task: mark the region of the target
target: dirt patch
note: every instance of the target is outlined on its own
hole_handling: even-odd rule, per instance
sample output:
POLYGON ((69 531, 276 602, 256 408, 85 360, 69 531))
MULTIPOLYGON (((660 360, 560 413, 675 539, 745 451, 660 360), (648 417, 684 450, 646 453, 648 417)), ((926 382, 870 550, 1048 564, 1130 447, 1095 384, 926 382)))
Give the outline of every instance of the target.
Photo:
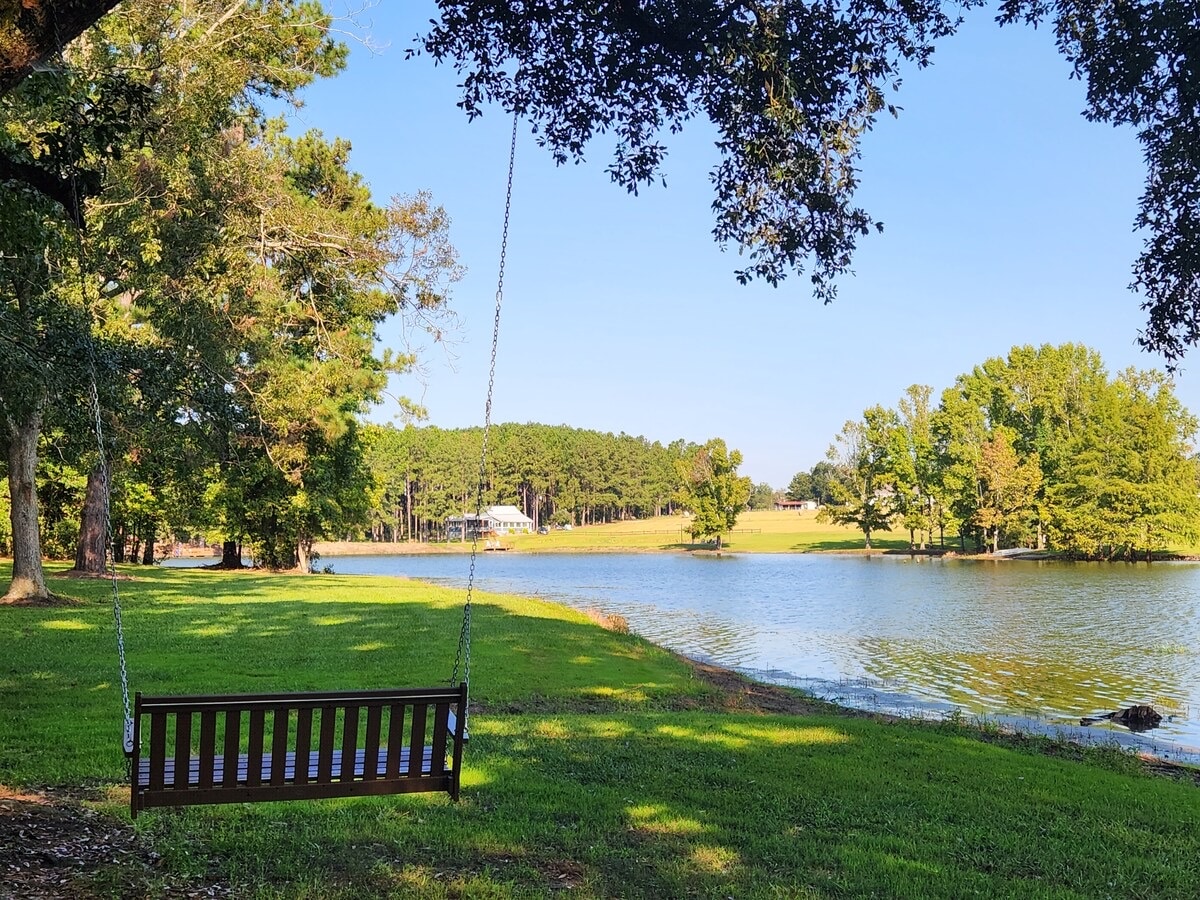
POLYGON ((572 860, 561 859, 548 861, 540 866, 546 877, 551 892, 574 890, 583 884, 587 874, 584 866, 572 860))
POLYGON ((47 597, 20 597, 14 598, 0 597, 0 606, 29 607, 51 608, 58 607, 73 607, 83 605, 84 601, 65 596, 52 594, 47 597))
POLYGON ((630 627, 626 617, 618 613, 607 613, 595 607, 589 607, 583 611, 590 620, 606 630, 621 634, 630 634, 630 627))
POLYGON ((0 784, 0 878, 4 896, 43 900, 50 898, 95 898, 104 896, 182 898, 223 898, 236 896, 230 887, 199 878, 194 884, 163 876, 158 870, 158 857, 143 843, 132 826, 92 810, 80 802, 81 793, 50 791, 14 791, 0 784))
POLYGON ((754 681, 732 670, 680 657, 692 670, 696 678, 714 689, 717 701, 716 705, 719 710, 741 712, 758 712, 774 714, 807 715, 822 713, 833 713, 882 719, 892 718, 885 715, 840 707, 806 696, 800 692, 779 686, 754 681))
POLYGON ((378 555, 414 555, 470 553, 471 543, 446 543, 402 542, 398 543, 380 542, 317 542, 313 544, 313 551, 319 558, 343 556, 378 555))
POLYGON ((1184 782, 1189 782, 1200 788, 1200 768, 1179 764, 1153 757, 1139 756, 1143 769, 1154 775, 1184 782))
MULTIPOLYGON (((78 571, 73 569, 63 571, 48 573, 47 577, 57 579, 80 580, 94 580, 111 581, 114 577, 112 573, 108 572, 98 572, 98 573, 78 571)), ((135 580, 134 576, 119 573, 115 576, 118 581, 131 581, 135 580)))

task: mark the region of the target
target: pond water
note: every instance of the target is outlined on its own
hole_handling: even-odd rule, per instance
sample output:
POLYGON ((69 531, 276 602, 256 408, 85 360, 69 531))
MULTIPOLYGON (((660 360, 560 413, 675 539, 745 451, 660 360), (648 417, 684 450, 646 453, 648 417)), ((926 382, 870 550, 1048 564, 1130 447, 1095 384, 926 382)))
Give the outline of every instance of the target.
MULTIPOLYGON (((1200 761, 1200 565, 1189 563, 1119 564, 929 559, 909 556, 614 554, 491 554, 480 554, 476 582, 481 590, 524 594, 625 616, 633 631, 675 651, 768 680, 797 686, 844 704, 914 715, 978 714, 1033 730, 1138 745, 1164 756, 1200 761), (1147 702, 1168 717, 1159 728, 1138 736, 1108 722, 1080 730, 1079 717, 1147 702)), ((398 575, 464 586, 469 562, 463 555, 324 557, 336 573, 398 575)))

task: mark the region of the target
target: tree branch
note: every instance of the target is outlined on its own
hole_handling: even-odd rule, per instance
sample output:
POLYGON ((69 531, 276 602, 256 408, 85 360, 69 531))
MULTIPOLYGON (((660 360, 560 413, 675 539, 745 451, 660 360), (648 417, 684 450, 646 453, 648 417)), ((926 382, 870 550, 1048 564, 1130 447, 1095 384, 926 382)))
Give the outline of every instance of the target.
POLYGON ((4 0, 0 6, 0 94, 8 92, 43 63, 86 30, 117 4, 118 0, 4 0))

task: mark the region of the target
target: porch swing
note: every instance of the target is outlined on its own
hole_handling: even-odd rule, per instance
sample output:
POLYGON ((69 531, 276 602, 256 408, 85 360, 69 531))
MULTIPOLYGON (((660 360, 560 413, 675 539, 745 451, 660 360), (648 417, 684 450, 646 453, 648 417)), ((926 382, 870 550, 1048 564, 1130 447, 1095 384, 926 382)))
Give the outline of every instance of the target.
MULTIPOLYGON (((110 575, 124 717, 123 749, 129 762, 131 817, 148 808, 380 795, 443 791, 458 800, 467 726, 473 584, 477 558, 477 540, 473 540, 462 621, 453 672, 447 686, 373 690, 262 694, 205 694, 181 696, 135 694, 132 709, 110 513, 110 484, 94 370, 90 394, 104 493, 107 565, 110 575)), ((509 156, 507 186, 477 495, 477 514, 482 504, 508 235, 518 119, 514 114, 509 156)))

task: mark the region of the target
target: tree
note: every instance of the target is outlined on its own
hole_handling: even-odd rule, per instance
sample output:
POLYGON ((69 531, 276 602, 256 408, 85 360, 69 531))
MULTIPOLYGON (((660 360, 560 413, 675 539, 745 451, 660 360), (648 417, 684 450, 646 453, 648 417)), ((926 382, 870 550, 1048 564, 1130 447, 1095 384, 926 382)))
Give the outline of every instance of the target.
POLYGON ((9 90, 33 72, 36 65, 45 61, 89 27, 116 5, 119 0, 24 0, 18 4, 12 2, 0 17, 0 93, 9 90))
POLYGON ((752 510, 764 510, 773 508, 775 498, 775 490, 767 483, 763 482, 753 486, 748 501, 748 508, 752 510))
POLYGON ((813 479, 809 472, 801 471, 794 475, 786 490, 785 495, 789 500, 798 501, 814 499, 813 479))
POLYGON ((834 485, 840 478, 837 466, 825 459, 815 464, 810 471, 812 486, 812 499, 816 500, 819 505, 826 505, 834 501, 834 485))
POLYGON ((729 451, 723 439, 713 438, 675 464, 687 498, 685 504, 692 514, 690 532, 694 540, 714 537, 716 550, 721 550, 723 533, 732 529, 740 512, 745 509, 750 497, 752 487, 751 478, 737 475, 737 468, 742 464, 742 454, 738 450, 729 451))
POLYGON ((1190 543, 1196 540, 1199 486, 1190 441, 1197 428, 1196 419, 1179 404, 1169 383, 1161 374, 1129 370, 1120 374, 1097 401, 1091 415, 1069 439, 1070 460, 1047 491, 1053 512, 1049 528, 1056 545, 1084 556, 1133 558, 1142 549, 1150 560, 1154 549, 1172 542, 1190 543))
MULTIPOLYGON (((355 419, 382 391, 388 375, 410 369, 413 356, 374 351, 375 327, 385 316, 401 312, 412 325, 440 326, 448 286, 459 276, 446 215, 423 194, 378 207, 348 164, 349 145, 314 133, 291 139, 263 116, 259 98, 289 99, 316 76, 333 74, 344 63, 346 48, 330 38, 330 20, 318 4, 298 1, 231 6, 206 0, 184 10, 162 0, 121 9, 68 51, 67 100, 82 92, 85 129, 64 127, 62 90, 38 77, 4 99, 4 149, 52 175, 63 170, 91 192, 77 210, 55 209, 51 198, 34 191, 12 191, 25 204, 27 221, 87 218, 87 232, 63 243, 80 261, 43 279, 47 310, 70 308, 61 295, 68 288, 91 302, 81 319, 110 323, 135 318, 152 344, 170 348, 179 380, 171 419, 202 422, 228 488, 213 495, 226 503, 224 521, 240 539, 251 511, 257 524, 291 532, 252 535, 262 543, 260 558, 305 566, 315 529, 337 528, 363 512, 346 491, 358 484, 355 419), (101 102, 106 92, 130 99, 114 112, 101 102)), ((39 426, 45 387, 3 395, 36 400, 25 417, 39 426)), ((139 528, 150 535, 155 519, 143 508, 139 528)), ((83 366, 58 366, 82 381, 83 366)))
POLYGON ((862 421, 847 421, 826 454, 838 473, 838 479, 832 482, 833 503, 823 507, 817 520, 858 527, 863 532, 866 550, 872 549, 871 536, 876 531, 889 531, 893 515, 891 490, 888 485, 887 445, 889 433, 896 425, 895 412, 876 406, 865 411, 862 421))
POLYGON ((1072 463, 1074 440, 1094 412, 1109 383, 1100 355, 1082 345, 1068 344, 1013 347, 1005 357, 993 357, 956 380, 955 387, 944 394, 932 424, 938 435, 938 451, 942 474, 941 482, 953 512, 962 523, 979 523, 978 511, 982 496, 977 477, 983 444, 994 437, 996 429, 1007 428, 1013 450, 1021 460, 1035 458, 1043 476, 1032 520, 1037 534, 1033 538, 1039 548, 1044 546, 1046 521, 1057 514, 1047 490, 1072 463))
MULTIPOLYGON (((19 89, 0 96, 0 232, 6 251, 0 261, 1 330, 17 347, 0 367, 0 395, 4 403, 0 432, 9 459, 15 573, 7 595, 12 599, 48 597, 41 569, 33 470, 37 462, 37 439, 47 418, 84 405, 85 387, 94 378, 102 389, 119 373, 107 371, 104 328, 129 317, 134 305, 146 316, 166 312, 157 322, 189 323, 193 300, 204 297, 210 310, 224 298, 194 289, 233 258, 212 252, 222 237, 222 213, 230 197, 220 189, 224 169, 216 162, 228 148, 231 126, 254 129, 262 119, 254 101, 265 96, 287 100, 316 76, 332 74, 345 60, 345 48, 329 37, 329 20, 315 4, 290 2, 230 8, 213 0, 194 3, 185 14, 166 0, 127 5, 65 52, 63 65, 25 81, 19 89), (164 289, 189 283, 192 293, 164 289)), ((204 328, 175 334, 181 349, 203 343, 204 328)))
POLYGON ((355 502, 351 491, 362 484, 356 420, 383 392, 389 375, 410 370, 413 356, 374 350, 376 325, 389 315, 403 313, 413 325, 436 321, 443 313, 448 290, 459 274, 445 213, 426 196, 395 198, 387 209, 374 204, 360 178, 348 170, 349 145, 311 132, 296 139, 271 135, 251 150, 266 176, 241 216, 229 218, 225 239, 254 261, 246 276, 254 282, 254 292, 232 293, 226 304, 235 323, 223 376, 237 402, 247 413, 238 436, 243 449, 262 454, 283 480, 268 479, 256 463, 249 467, 258 497, 254 505, 256 527, 246 530, 270 565, 307 571, 310 544, 330 529, 337 531, 365 519, 367 506, 355 502))
POLYGON ((897 420, 888 437, 889 451, 888 467, 894 492, 894 505, 903 525, 909 532, 910 548, 916 544, 915 533, 922 533, 920 548, 924 549, 934 525, 939 519, 940 499, 938 495, 930 403, 933 388, 923 385, 911 385, 899 402, 897 420))
POLYGON ((981 446, 977 474, 980 501, 973 520, 990 536, 992 553, 997 552, 1004 536, 1021 538, 1032 533, 1032 520, 1035 516, 1035 500, 1044 478, 1036 455, 1020 460, 1013 446, 1009 429, 1001 427, 996 429, 993 437, 981 446))

